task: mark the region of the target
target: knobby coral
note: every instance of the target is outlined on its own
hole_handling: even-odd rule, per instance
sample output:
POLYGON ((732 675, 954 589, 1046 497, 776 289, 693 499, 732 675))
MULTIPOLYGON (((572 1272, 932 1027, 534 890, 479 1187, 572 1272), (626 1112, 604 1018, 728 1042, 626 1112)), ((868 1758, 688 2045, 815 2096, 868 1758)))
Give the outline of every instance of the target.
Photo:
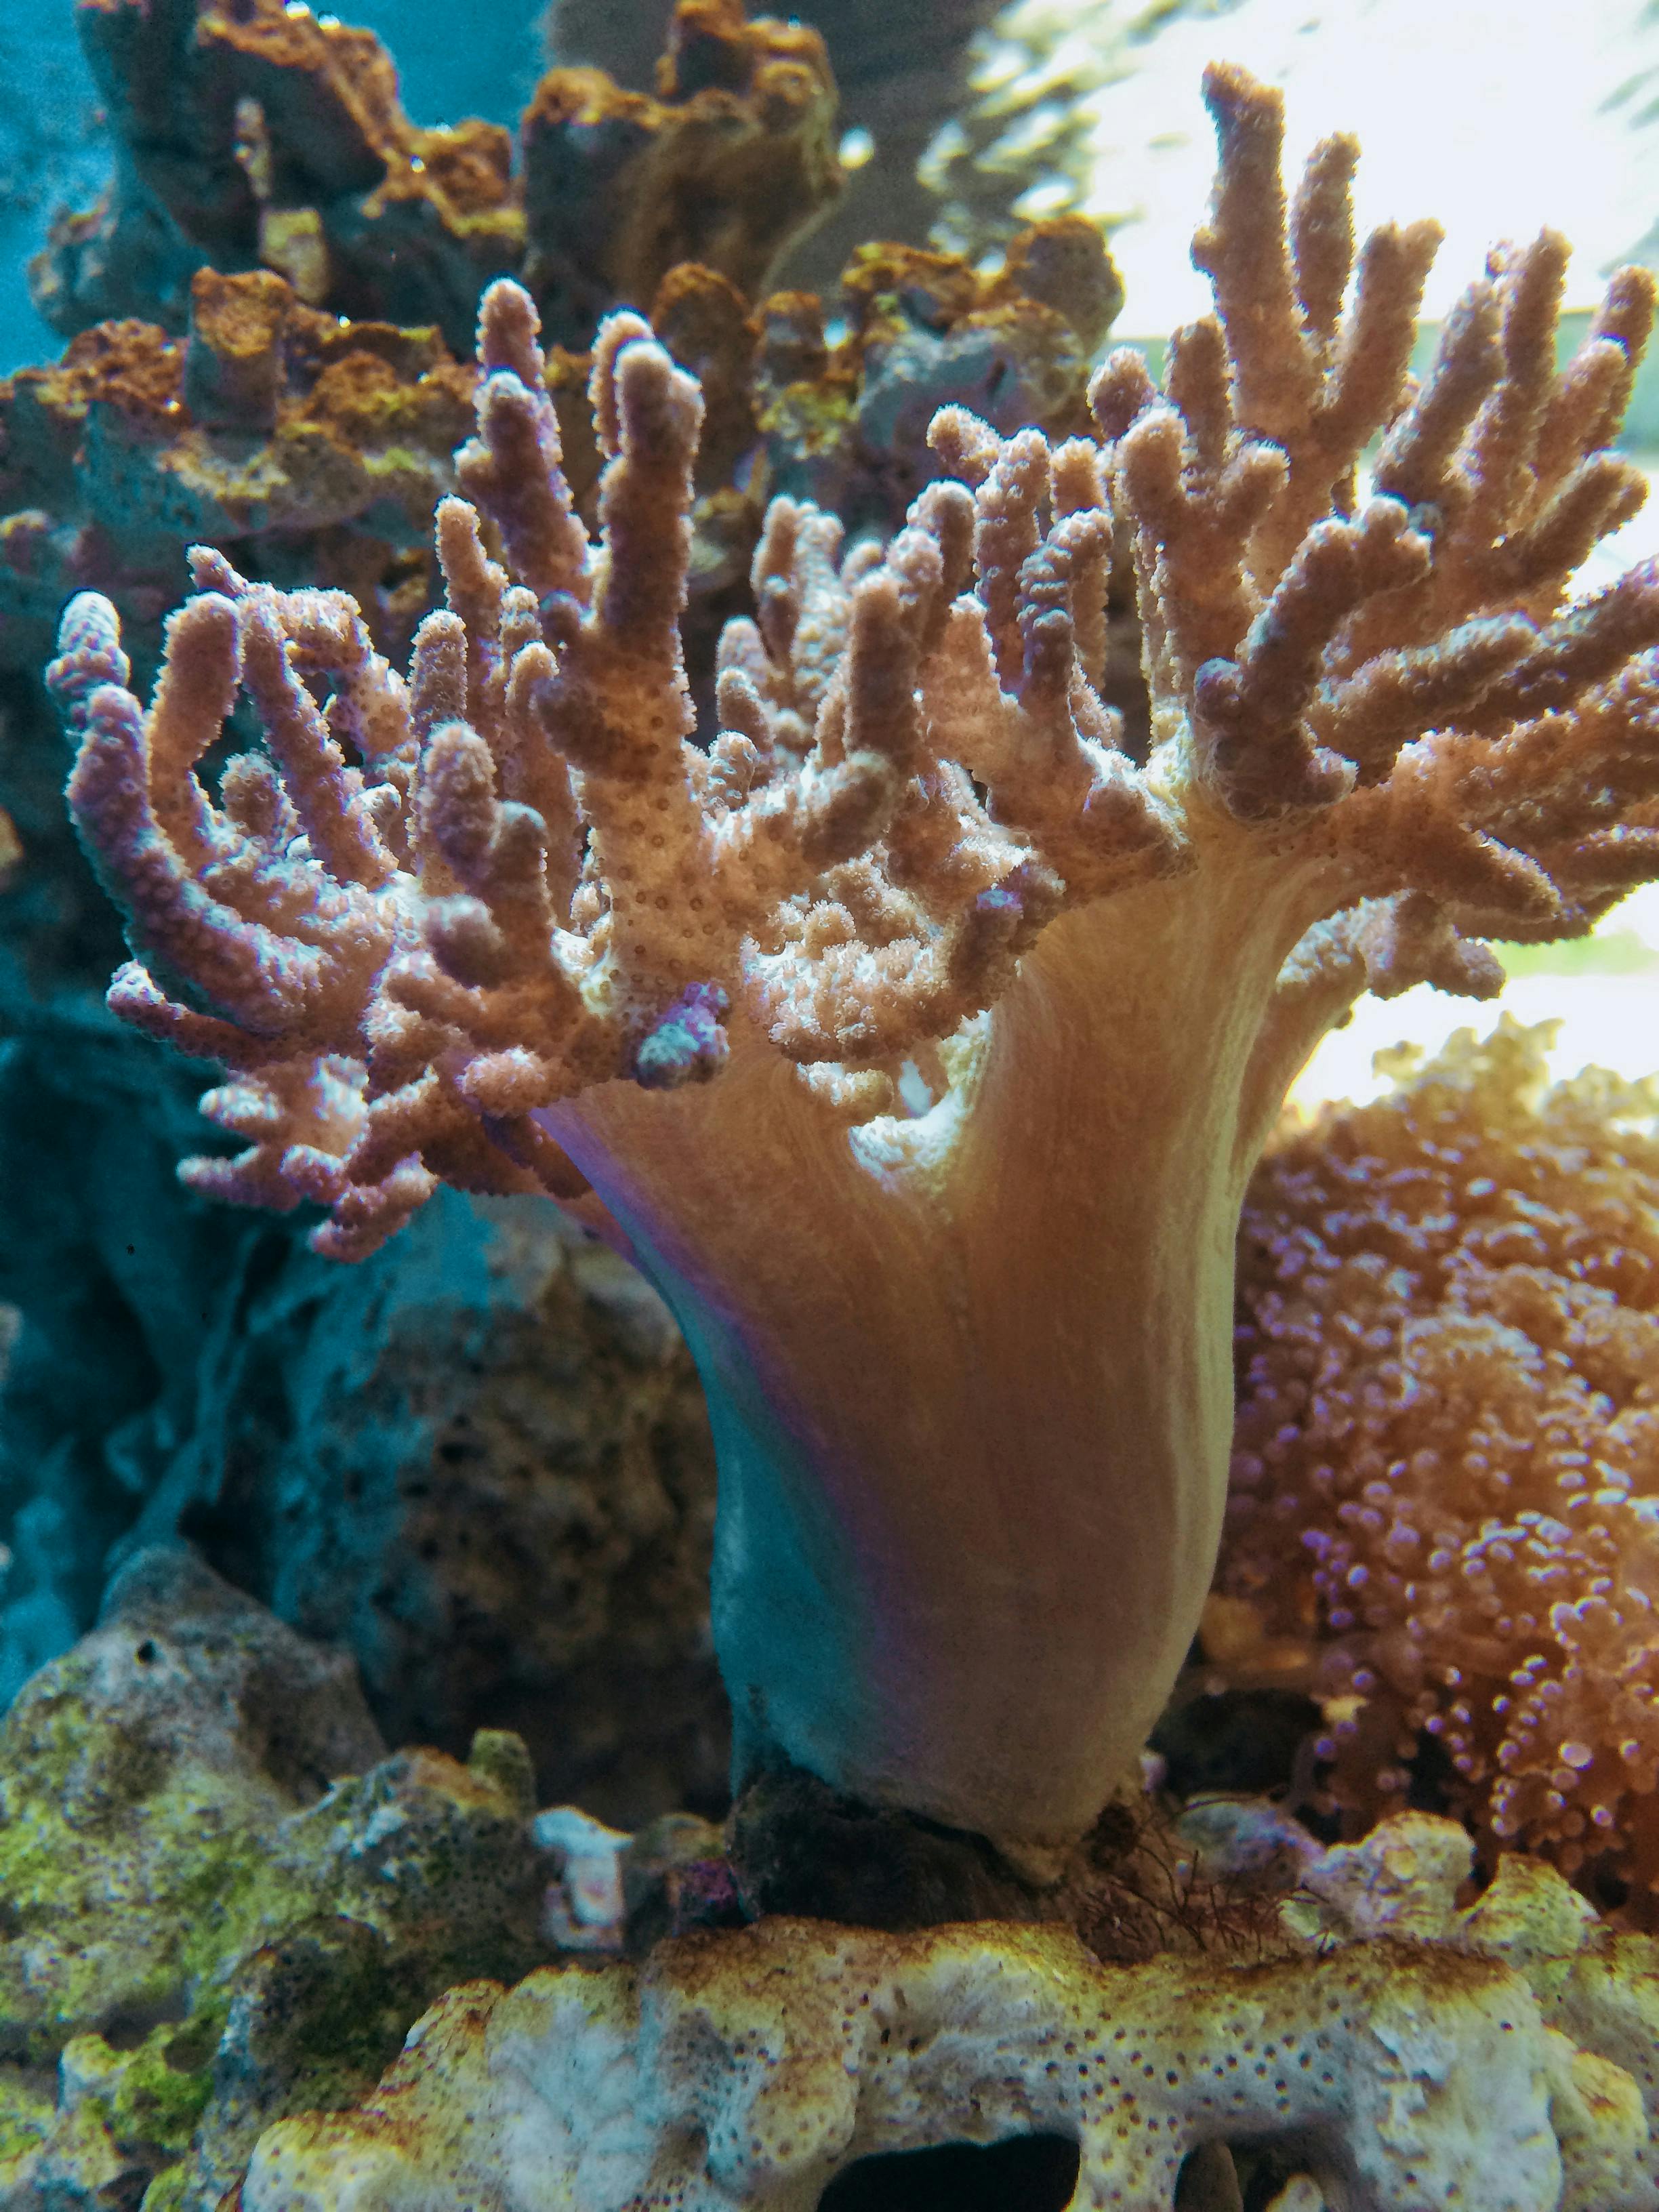
POLYGON ((76 26, 117 143, 115 179, 92 209, 60 216, 30 276, 42 313, 66 333, 135 312, 182 324, 196 269, 277 270, 309 306, 354 317, 439 325, 458 348, 467 342, 479 288, 496 276, 520 271, 562 336, 585 341, 596 315, 620 298, 644 304, 671 265, 696 258, 750 289, 837 197, 842 179, 833 142, 836 92, 822 39, 803 25, 749 16, 743 0, 679 0, 671 16, 656 99, 622 89, 598 70, 550 70, 520 120, 520 171, 507 128, 474 118, 434 129, 414 126, 402 107, 394 60, 374 34, 291 0, 76 0, 76 26))
POLYGON ((1420 386, 1406 368, 1434 226, 1382 229, 1354 254, 1348 138, 1324 141, 1286 210, 1279 96, 1231 67, 1206 79, 1222 152, 1212 217, 1195 241, 1218 312, 1176 334, 1161 395, 1137 352, 1114 354, 1091 387, 1095 435, 1049 441, 943 409, 931 433, 951 477, 925 488, 891 543, 843 548, 834 517, 776 501, 754 563, 755 613, 723 633, 717 731, 696 743, 678 645, 700 395, 633 315, 603 326, 591 390, 605 468, 595 541, 570 508, 527 295, 501 283, 483 301, 477 428, 436 531, 450 604, 419 631, 406 683, 376 654, 349 599, 250 583, 204 549, 148 714, 131 694, 108 605, 72 601, 52 681, 81 742, 70 803, 136 946, 111 995, 127 1019, 232 1070, 206 1109, 246 1149, 185 1168, 196 1188, 248 1204, 326 1206, 319 1248, 349 1257, 389 1235, 444 1177, 481 1190, 550 1188, 640 1259, 683 1322, 708 1390, 722 1482, 713 1604, 743 1773, 778 1753, 845 1790, 985 1832, 1036 1864, 1089 1824, 1157 1711, 1195 1627, 1219 1531, 1233 1406, 1228 1352, 1234 1235, 1245 1182, 1294 1068, 1369 978, 1489 994, 1500 973, 1480 936, 1573 933, 1659 865, 1658 577, 1641 570, 1588 606, 1565 604, 1573 568, 1641 497, 1638 473, 1607 450, 1651 312, 1650 279, 1620 274, 1581 353, 1558 375, 1552 350, 1565 243, 1500 250, 1465 296, 1420 386), (1114 543, 1127 545, 1139 596, 1152 747, 1137 767, 1096 688, 1114 543), (266 733, 210 793, 192 772, 241 690, 266 733))
POLYGON ((114 321, 79 334, 59 362, 0 379, 0 668, 36 667, 68 592, 94 584, 121 605, 124 617, 149 639, 186 580, 182 550, 192 537, 210 536, 279 571, 354 582, 376 635, 407 635, 429 603, 425 570, 432 511, 452 482, 451 452, 470 422, 472 370, 453 361, 437 331, 344 320, 306 308, 283 279, 266 270, 226 276, 203 267, 191 280, 190 329, 182 341, 149 322, 114 321))
POLYGON ((1250 1189, 1240 1243, 1240 1410, 1227 1529, 1206 1640, 1238 1679, 1297 1662, 1325 1699, 1331 1791, 1352 1817, 1369 1818, 1405 1802, 1422 1730, 1443 1747, 1452 1800, 1477 1826, 1490 1860, 1506 1842, 1547 1850, 1571 1873, 1618 1873, 1647 1917, 1659 1875, 1659 1083, 1629 1086, 1595 1071, 1547 1091, 1542 1036, 1508 1024, 1478 1047, 1467 1032, 1441 1057, 1376 1104, 1328 1112, 1270 1152, 1250 1189))

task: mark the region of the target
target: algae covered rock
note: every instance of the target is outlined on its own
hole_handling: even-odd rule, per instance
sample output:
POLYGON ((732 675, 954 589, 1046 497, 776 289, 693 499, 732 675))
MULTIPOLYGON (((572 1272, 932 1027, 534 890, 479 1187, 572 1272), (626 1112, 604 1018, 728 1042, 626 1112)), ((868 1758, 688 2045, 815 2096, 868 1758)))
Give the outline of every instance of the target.
POLYGON ((264 1838, 287 1816, 322 1797, 331 1778, 370 1766, 385 1753, 349 1661, 307 1644, 210 1574, 185 1550, 143 1553, 114 1583, 100 1628, 27 1685, 0 1725, 0 1888, 10 1934, 0 1947, 0 2050, 36 2060, 54 2057, 68 2036, 93 2029, 125 2039, 187 2007, 190 1990, 220 1960, 232 1925, 263 1911, 253 1893, 269 1880, 264 1838))
POLYGON ((107 2205, 212 2204, 236 2179, 261 2128, 282 2113, 355 2101, 374 2084, 421 2009, 448 1986, 480 1974, 514 1978, 550 1954, 540 1929, 547 1863, 531 1836, 534 1778, 523 1745, 507 1735, 480 1735, 466 1765, 433 1751, 386 1754, 348 1657, 305 1641, 178 1547, 141 1553, 113 1584, 100 1626, 25 1686, 0 1729, 0 2192, 14 2209, 88 2199, 107 2205))
MULTIPOLYGON (((402 2054, 362 2109, 286 2118, 261 2137, 240 2196, 240 2212, 368 2212, 413 2203, 487 2203, 496 2212, 701 2212, 950 2203, 1176 2212, 1634 2212, 1659 2204, 1659 1943, 1611 1930, 1551 1867, 1511 1858, 1473 1905, 1457 1902, 1473 1856, 1468 1834, 1443 1818, 1404 1814, 1358 1844, 1301 1850, 1277 1939, 1169 1952, 1131 1964, 1103 1965, 1066 1927, 969 1923, 896 1934, 779 1916, 740 1930, 660 1942, 640 1966, 540 1969, 512 1990, 481 1983, 452 1990, 412 2029, 402 2054)), ((1210 1853, 1237 1850, 1209 1820, 1210 1853)))
POLYGON ((541 1970, 511 1992, 481 1984, 452 1991, 416 2027, 381 2087, 362 2112, 284 2120, 261 2138, 241 2192, 242 2212, 369 2212, 407 2203, 485 2203, 505 2212, 720 2212, 760 2204, 806 2212, 860 2160, 970 2143, 1072 2142, 1079 2159, 1073 2205, 1146 2212, 1222 2201, 1230 2166, 1282 2177, 1291 2203, 1384 2212, 1466 2205, 1487 2212, 1608 2212, 1656 2201, 1644 2161, 1649 2126, 1630 2074, 1551 2027, 1522 1972, 1466 1945, 1369 1941, 1246 1965, 1168 1956, 1135 1967, 1102 1967, 1067 1930, 967 1924, 897 1936, 778 1918, 737 1933, 682 1938, 660 1946, 642 1969, 541 1970))

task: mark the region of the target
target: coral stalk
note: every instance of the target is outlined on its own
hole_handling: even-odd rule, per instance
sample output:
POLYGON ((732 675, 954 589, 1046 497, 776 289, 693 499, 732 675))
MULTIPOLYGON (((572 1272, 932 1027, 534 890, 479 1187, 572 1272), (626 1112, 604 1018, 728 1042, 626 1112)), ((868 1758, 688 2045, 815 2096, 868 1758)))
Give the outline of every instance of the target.
POLYGON ((1652 285, 1626 271, 1577 361, 1553 368, 1559 242, 1496 255, 1419 386, 1405 369, 1432 230, 1382 231, 1354 253, 1348 141, 1328 142, 1286 210, 1278 95, 1224 68, 1206 81, 1222 149, 1213 219, 1198 242, 1219 313, 1176 335, 1162 394, 1137 354, 1114 354, 1091 386, 1096 434, 1059 443, 943 409, 931 434, 942 468, 890 544, 842 550, 835 517, 775 500, 754 563, 755 614, 724 631, 715 732, 696 743, 680 647, 699 392, 635 316, 612 316, 597 341, 592 399, 605 465, 595 542, 570 502, 528 297, 499 283, 483 303, 478 430, 437 526, 449 603, 418 635, 406 684, 374 656, 349 600, 253 584, 206 552, 149 717, 125 688, 107 604, 74 602, 52 681, 82 742, 70 793, 82 834, 131 917, 136 956, 113 993, 128 1018, 232 1067, 206 1109, 248 1148, 188 1173, 243 1202, 327 1205, 319 1246, 349 1258, 389 1235, 442 1177, 477 1190, 550 1188, 641 1261, 679 1315, 708 1387, 721 1465, 714 1633, 737 1713, 739 1777, 780 1754, 839 1788, 988 1835, 1029 1863, 1078 1836, 1139 1747, 1199 1617, 1225 1492, 1232 1251, 1244 1181, 1300 1058, 1359 990, 1416 981, 1490 996, 1502 975, 1483 938, 1575 933, 1659 864, 1658 583, 1644 571, 1585 608, 1567 604, 1571 570, 1641 495, 1638 473, 1607 450, 1646 326, 1652 285), (1113 552, 1133 564, 1152 742, 1140 764, 1098 689, 1113 552), (213 799, 193 775, 240 678, 276 758, 239 764, 213 799), (1380 434, 1374 490, 1361 495, 1360 457, 1380 434))
POLYGON ((840 1130, 762 1042, 737 1041, 720 1082, 660 1101, 611 1085, 547 1116, 565 1152, 590 1176, 684 1326, 708 1388, 721 1480, 714 1581, 714 1630, 737 1722, 738 1771, 774 1744, 812 1771, 853 1782, 861 1793, 1012 1840, 1054 1842, 1085 1827, 1149 1729, 1192 1634, 1220 1525, 1215 1486, 1193 1478, 1226 1451, 1232 1416, 1228 1334, 1232 1239, 1249 1153, 1240 1142, 1239 1102, 1255 1023, 1302 919, 1271 878, 1242 866, 1230 886, 1187 875, 1060 918, 1039 939, 943 1103, 923 1117, 840 1130), (1248 929, 1255 957, 1247 969, 1233 955, 1248 929), (1276 932, 1261 927, 1264 902, 1280 907, 1276 932))

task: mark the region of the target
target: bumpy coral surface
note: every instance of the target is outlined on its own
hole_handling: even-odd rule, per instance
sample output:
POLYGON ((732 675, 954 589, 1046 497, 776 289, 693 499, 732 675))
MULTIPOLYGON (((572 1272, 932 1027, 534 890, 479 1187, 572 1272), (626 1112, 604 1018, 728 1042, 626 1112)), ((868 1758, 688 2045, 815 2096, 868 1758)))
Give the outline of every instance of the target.
POLYGON ((320 576, 355 589, 378 630, 405 637, 428 602, 427 548, 432 509, 453 481, 450 455, 470 416, 473 371, 454 362, 437 331, 343 320, 307 309, 283 279, 264 270, 226 276, 202 268, 191 283, 188 333, 175 338, 151 322, 115 321, 81 333, 55 366, 22 370, 0 383, 0 667, 33 667, 66 593, 89 586, 108 593, 142 636, 179 592, 185 544, 200 537, 238 546, 247 559, 277 574, 320 576))
POLYGON ((1512 1863, 1476 1909, 1458 1914, 1449 1896, 1468 1844, 1449 1822, 1409 1823, 1313 1868, 1306 1938, 1254 1966, 1170 1958, 1135 1969, 1102 1968, 1064 1931, 966 1925, 896 1938, 778 1917, 739 1933, 663 1943, 641 1970, 541 1971, 509 1992, 485 1984, 453 1990, 413 2030, 404 2054, 361 2112, 280 2122, 260 2140, 240 2196, 247 2212, 376 2211, 441 2192, 521 2212, 725 2212, 762 2204, 811 2212, 828 2184, 866 2156, 1041 2133, 1078 2146, 1077 2207, 1155 2212, 1182 2205, 1240 2203, 1234 2166, 1283 2182, 1279 2205, 1395 2212, 1467 2204, 1486 2212, 1635 2212, 1659 2203, 1650 2133, 1659 1960, 1646 1938, 1608 1939, 1557 1875, 1512 1863), (1409 1941, 1391 1940, 1404 1872, 1419 1885, 1409 1941))
MULTIPOLYGON (((649 294, 651 328, 673 360, 698 380, 704 408, 694 467, 693 541, 688 578, 687 665, 697 685, 715 651, 708 621, 750 606, 749 571, 769 495, 779 493, 836 510, 847 531, 894 532, 923 486, 949 471, 927 435, 939 407, 968 405, 1004 432, 1034 426, 1055 442, 1089 428, 1087 388, 1091 369, 1121 301, 1121 286, 1097 228, 1077 219, 1025 225, 994 276, 978 272, 963 258, 889 243, 860 245, 830 292, 775 291, 753 302, 725 275, 696 260, 678 262, 649 294)), ((547 380, 558 418, 563 471, 577 510, 592 525, 600 464, 586 393, 592 357, 556 344, 547 353, 547 380)))
POLYGON ((1476 1824, 1492 1856, 1505 1842, 1547 1851, 1563 1868, 1635 1884, 1632 1908, 1651 1917, 1659 1858, 1659 1081, 1632 1085, 1596 1072, 1547 1089, 1542 1035, 1506 1024, 1480 1045, 1467 1031, 1425 1068, 1401 1055, 1392 1094, 1366 1107, 1334 1107, 1275 1146, 1254 1180, 1241 1231, 1238 1346, 1240 1401, 1226 1536, 1206 1640, 1224 1674, 1310 1680, 1325 1699, 1331 1790, 1354 1817, 1371 1817, 1405 1800, 1423 1732, 1442 1754, 1426 1768, 1476 1824))
POLYGON ((116 179, 96 207, 60 219, 33 275, 41 311, 67 332, 112 316, 149 315, 179 327, 196 269, 277 270, 311 306, 358 318, 437 325, 464 349, 480 289, 495 276, 522 269, 558 333, 585 343, 596 315, 620 297, 646 302, 674 262, 696 258, 755 291, 787 245, 836 197, 841 177, 832 141, 836 93, 820 39, 799 25, 747 17, 742 0, 683 0, 672 16, 657 98, 623 91, 598 70, 558 70, 544 77, 521 124, 522 172, 506 128, 476 119, 422 130, 403 112, 393 60, 374 33, 281 0, 198 6, 198 0, 79 0, 76 22, 118 144, 116 179))
POLYGON ((1160 394, 1137 351, 1114 354, 1090 389, 1094 434, 1050 441, 945 407, 930 434, 951 476, 924 489, 895 538, 843 550, 840 522, 795 500, 774 501, 751 571, 757 611, 723 633, 714 730, 698 743, 682 649, 702 396, 637 316, 610 318, 596 346, 591 397, 603 467, 595 536, 574 510, 531 299, 506 282, 484 295, 477 422, 436 530, 449 606, 423 623, 403 677, 344 594, 275 589, 204 548, 149 710, 140 707, 106 599, 72 601, 51 682, 80 746, 70 801, 136 946, 110 1000, 133 1024, 232 1071, 205 1108, 246 1149, 185 1168, 193 1188, 246 1204, 327 1206, 317 1249, 352 1257, 381 1243, 446 1180, 483 1192, 549 1188, 647 1265, 685 1328, 710 1395, 724 1492, 714 1619, 745 1763, 778 1753, 834 1784, 1047 1853, 1086 1831, 1156 1716, 1198 1620, 1221 1515, 1232 1403, 1224 1349, 1237 1206, 1292 1072, 1355 994, 1418 979, 1489 996, 1501 973, 1483 937, 1576 934, 1659 864, 1656 577, 1644 569, 1582 606, 1567 592, 1584 553, 1640 502, 1640 472, 1608 448, 1651 317, 1652 279, 1620 271, 1578 356, 1555 367, 1565 241, 1501 250, 1467 291, 1425 377, 1407 373, 1433 225, 1352 235, 1351 140, 1323 141, 1287 200, 1277 97, 1225 68, 1206 81, 1222 151, 1211 219, 1194 241, 1218 312, 1175 335, 1160 394), (1139 600, 1152 749, 1139 763, 1103 694, 1109 570, 1127 552, 1139 600), (195 770, 244 693, 267 738, 209 790, 195 770), (1380 432, 1368 493, 1356 467, 1380 432))

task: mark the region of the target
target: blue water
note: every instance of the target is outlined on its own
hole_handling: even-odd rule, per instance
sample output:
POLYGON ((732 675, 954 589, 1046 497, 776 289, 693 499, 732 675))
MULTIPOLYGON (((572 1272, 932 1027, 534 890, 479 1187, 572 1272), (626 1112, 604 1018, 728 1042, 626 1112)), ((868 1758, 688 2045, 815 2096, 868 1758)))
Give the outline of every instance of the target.
POLYGON ((50 211, 61 200, 83 205, 95 192, 107 167, 107 156, 96 114, 94 91, 75 37, 70 0, 13 0, 0 15, 0 79, 14 95, 0 104, 0 374, 27 362, 55 358, 63 343, 35 314, 25 281, 27 259, 43 242, 50 211))
MULTIPOLYGON (((56 356, 64 343, 37 315, 28 297, 27 261, 41 246, 54 207, 88 204, 107 174, 110 151, 97 111, 95 91, 75 37, 72 0, 12 0, 0 13, 0 79, 15 94, 0 106, 0 373, 56 356)), ((356 0, 338 10, 344 20, 374 29, 392 47, 400 69, 404 105, 414 121, 424 125, 453 121, 470 113, 510 125, 526 104, 539 71, 542 0, 356 0)))

